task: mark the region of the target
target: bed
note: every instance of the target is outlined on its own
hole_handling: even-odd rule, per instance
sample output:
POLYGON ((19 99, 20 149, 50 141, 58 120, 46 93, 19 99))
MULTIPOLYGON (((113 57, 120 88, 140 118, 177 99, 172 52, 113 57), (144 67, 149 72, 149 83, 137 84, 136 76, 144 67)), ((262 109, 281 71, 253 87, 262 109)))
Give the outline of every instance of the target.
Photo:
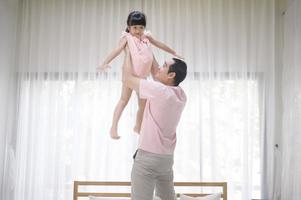
MULTIPOLYGON (((122 198, 129 199, 130 195, 130 182, 111 182, 105 181, 107 182, 91 181, 74 181, 73 194, 73 200, 80 200, 86 198, 86 199, 91 196, 96 197, 108 197, 113 199, 115 198, 119 199, 122 198), (126 188, 128 191, 109 191, 111 192, 103 191, 99 192, 94 188, 99 188, 97 187, 104 188, 109 187, 114 189, 119 188, 126 188), (85 191, 81 190, 82 187, 89 188, 87 187, 91 187, 96 191, 93 191, 85 189, 85 191)), ((210 195, 210 193, 204 193, 200 192, 201 188, 210 188, 219 189, 219 193, 221 193, 221 199, 227 200, 227 182, 176 182, 174 183, 177 196, 178 198, 181 192, 182 193, 188 196, 195 197, 200 197, 210 195), (180 188, 184 188, 189 191, 179 192, 180 188)))

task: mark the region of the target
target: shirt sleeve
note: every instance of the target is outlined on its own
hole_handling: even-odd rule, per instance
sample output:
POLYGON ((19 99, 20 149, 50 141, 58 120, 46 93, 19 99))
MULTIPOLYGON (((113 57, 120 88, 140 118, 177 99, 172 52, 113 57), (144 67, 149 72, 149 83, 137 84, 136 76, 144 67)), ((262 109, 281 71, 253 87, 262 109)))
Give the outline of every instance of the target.
POLYGON ((167 96, 167 92, 166 91, 167 87, 163 84, 159 82, 155 81, 141 79, 140 82, 139 91, 139 95, 141 99, 147 99, 160 98, 164 98, 167 96))
POLYGON ((126 38, 128 35, 129 37, 129 33, 125 31, 124 30, 121 34, 120 40, 122 38, 126 38))
POLYGON ((150 30, 146 31, 145 30, 144 35, 148 37, 152 37, 152 35, 150 31, 148 31, 150 30))

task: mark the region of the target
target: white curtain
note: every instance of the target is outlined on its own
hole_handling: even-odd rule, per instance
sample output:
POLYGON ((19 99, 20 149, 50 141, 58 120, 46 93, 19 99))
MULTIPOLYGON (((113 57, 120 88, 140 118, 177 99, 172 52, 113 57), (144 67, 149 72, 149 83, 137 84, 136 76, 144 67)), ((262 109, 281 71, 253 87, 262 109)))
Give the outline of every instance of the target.
MULTIPOLYGON (((273 183, 273 151, 274 53, 274 0, 248 0, 198 0, 116 1, 102 0, 22 0, 20 4, 18 40, 16 63, 17 95, 15 124, 16 129, 7 145, 6 174, 10 174, 13 180, 4 185, 3 199, 28 200, 47 199, 72 199, 72 181, 77 180, 108 180, 129 181, 133 155, 137 145, 137 136, 132 132, 137 108, 137 100, 134 94, 122 117, 118 128, 122 139, 118 141, 111 140, 108 133, 114 108, 120 95, 121 85, 121 71, 122 55, 114 61, 110 72, 103 74, 96 73, 97 64, 116 46, 121 33, 126 27, 126 17, 131 10, 143 10, 147 16, 147 27, 157 39, 169 45, 185 56, 189 71, 186 81, 182 85, 188 96, 188 102, 178 129, 178 141, 175 154, 175 181, 227 181, 229 199, 271 198, 273 183)), ((153 48, 157 60, 162 63, 169 55, 157 49, 153 48)))
POLYGON ((301 140, 301 127, 300 123, 301 119, 301 65, 301 2, 297 0, 293 1, 289 1, 288 7, 285 16, 284 43, 284 54, 283 58, 284 62, 283 67, 283 79, 282 81, 283 87, 282 91, 283 95, 283 121, 282 140, 283 144, 282 153, 282 165, 281 188, 281 199, 286 200, 286 199, 295 200, 300 199, 301 193, 301 156, 300 152, 301 140))

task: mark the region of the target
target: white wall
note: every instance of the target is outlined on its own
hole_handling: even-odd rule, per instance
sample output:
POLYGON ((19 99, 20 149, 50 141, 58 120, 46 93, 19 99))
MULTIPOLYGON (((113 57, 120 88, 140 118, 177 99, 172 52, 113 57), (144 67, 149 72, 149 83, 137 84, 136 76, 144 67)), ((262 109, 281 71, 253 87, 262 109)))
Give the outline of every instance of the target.
POLYGON ((14 61, 16 41, 16 30, 18 10, 18 0, 1 0, 0 3, 0 66, 0 184, 1 182, 0 198, 1 200, 2 192, 2 188, 3 184, 5 184, 3 180, 4 176, 4 171, 5 143, 6 137, 9 130, 9 123, 8 116, 12 116, 13 109, 12 104, 7 103, 12 100, 14 92, 12 90, 14 84, 13 76, 14 68, 14 61))
POLYGON ((282 163, 281 165, 282 159, 282 128, 283 113, 282 92, 282 84, 283 62, 283 58, 284 36, 284 15, 286 8, 288 0, 276 0, 275 21, 275 89, 276 87, 275 94, 275 143, 279 146, 274 148, 276 152, 275 167, 275 175, 274 194, 273 199, 277 200, 280 199, 281 185, 281 177, 282 163))

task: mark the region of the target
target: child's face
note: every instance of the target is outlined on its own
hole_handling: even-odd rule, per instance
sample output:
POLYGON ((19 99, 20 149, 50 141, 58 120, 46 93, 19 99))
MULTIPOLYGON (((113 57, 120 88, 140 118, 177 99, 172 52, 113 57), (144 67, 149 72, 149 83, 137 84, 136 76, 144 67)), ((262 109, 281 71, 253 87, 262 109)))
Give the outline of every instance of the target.
POLYGON ((131 25, 133 26, 129 26, 129 33, 133 35, 134 36, 138 37, 138 38, 142 36, 144 32, 145 27, 142 25, 131 25))

